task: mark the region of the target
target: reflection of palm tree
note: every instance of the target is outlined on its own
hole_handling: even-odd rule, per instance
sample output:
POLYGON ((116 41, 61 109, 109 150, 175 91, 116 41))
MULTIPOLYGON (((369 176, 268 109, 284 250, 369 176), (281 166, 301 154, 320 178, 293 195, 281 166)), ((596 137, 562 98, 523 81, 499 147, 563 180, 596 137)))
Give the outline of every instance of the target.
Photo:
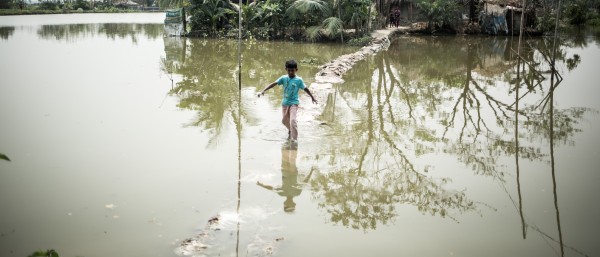
POLYGON ((293 145, 284 145, 281 150, 282 158, 281 163, 282 183, 280 187, 276 187, 262 183, 257 180, 257 185, 269 190, 276 191, 281 196, 285 197, 284 206, 284 212, 294 212, 296 204, 293 200, 293 198, 301 194, 302 189, 302 185, 308 182, 313 172, 313 169, 300 184, 298 181, 298 170, 296 165, 297 153, 297 147, 293 145))
MULTIPOLYGON (((237 72, 237 53, 232 49, 237 49, 237 42, 228 40, 189 39, 183 45, 179 44, 167 47, 167 39, 165 39, 166 62, 161 63, 163 71, 171 71, 175 74, 181 75, 181 80, 176 82, 170 93, 180 98, 178 107, 195 111, 197 112, 197 117, 186 125, 191 126, 197 126, 212 133, 211 143, 217 139, 228 119, 234 119, 237 114, 237 107, 241 104, 241 121, 251 123, 257 121, 248 110, 252 101, 238 101, 238 85, 237 76, 232 75, 237 72), (170 66, 170 60, 185 60, 177 65, 170 66)), ((243 45, 245 54, 244 54, 242 79, 245 85, 260 85, 280 75, 283 62, 276 62, 272 60, 274 52, 280 51, 282 42, 251 42, 243 45)), ((346 53, 349 49, 336 47, 328 48, 332 51, 323 51, 324 45, 304 44, 299 43, 294 46, 297 56, 305 56, 319 58, 324 58, 323 62, 332 56, 346 53)), ((317 72, 318 67, 301 66, 302 74, 313 74, 317 72)), ((274 106, 280 105, 280 99, 272 98, 271 101, 274 106)))
MULTIPOLYGON (((181 99, 178 105, 181 108, 194 110, 198 111, 198 117, 188 125, 193 126, 199 126, 211 131, 214 137, 211 142, 219 136, 223 126, 223 122, 230 118, 235 118, 237 114, 237 105, 240 104, 237 98, 237 87, 234 87, 236 80, 231 74, 237 65, 234 53, 227 50, 232 48, 233 41, 227 41, 223 44, 207 43, 205 41, 191 40, 188 49, 179 49, 186 55, 185 62, 176 67, 175 73, 180 73, 183 77, 169 93, 178 95, 181 99)), ((246 108, 242 108, 240 115, 247 120, 246 108)), ((177 54, 174 50, 166 54, 177 54)), ((174 56, 167 56, 168 59, 174 56)))

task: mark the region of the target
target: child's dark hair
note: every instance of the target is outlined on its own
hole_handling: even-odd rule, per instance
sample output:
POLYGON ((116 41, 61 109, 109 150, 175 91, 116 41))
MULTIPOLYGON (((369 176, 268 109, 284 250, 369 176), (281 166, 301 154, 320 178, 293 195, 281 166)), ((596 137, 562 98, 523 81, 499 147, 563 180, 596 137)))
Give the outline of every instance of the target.
POLYGON ((297 64, 295 60, 288 60, 287 62, 286 60, 285 67, 287 69, 297 69, 297 64))

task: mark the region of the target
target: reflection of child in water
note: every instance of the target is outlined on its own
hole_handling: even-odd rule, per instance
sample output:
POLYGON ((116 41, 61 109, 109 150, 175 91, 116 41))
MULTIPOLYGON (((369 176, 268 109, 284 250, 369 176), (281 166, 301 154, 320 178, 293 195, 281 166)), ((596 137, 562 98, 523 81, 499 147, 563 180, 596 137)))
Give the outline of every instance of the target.
MULTIPOLYGON (((292 199, 301 194, 302 189, 301 188, 302 185, 298 183, 298 171, 296 166, 297 152, 297 147, 293 145, 285 145, 282 148, 282 159, 281 163, 282 181, 281 187, 275 187, 261 183, 259 180, 256 184, 266 189, 276 191, 280 195, 286 198, 284 202, 284 212, 291 212, 295 210, 296 203, 292 199)), ((307 182, 312 174, 312 170, 310 172, 302 183, 303 184, 307 182)))

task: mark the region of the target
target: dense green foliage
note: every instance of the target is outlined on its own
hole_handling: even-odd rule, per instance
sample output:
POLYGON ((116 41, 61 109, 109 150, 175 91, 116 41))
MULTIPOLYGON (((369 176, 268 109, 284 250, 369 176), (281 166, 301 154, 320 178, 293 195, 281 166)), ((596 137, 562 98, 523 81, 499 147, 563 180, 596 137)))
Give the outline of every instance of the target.
POLYGON ((17 15, 40 14, 78 13, 82 12, 105 13, 130 12, 139 12, 145 9, 141 7, 150 7, 154 5, 155 0, 133 0, 139 5, 132 8, 120 3, 114 2, 111 0, 104 0, 100 1, 96 0, 92 1, 88 0, 60 0, 56 1, 52 0, 44 0, 34 3, 28 0, 0 0, 0 15, 17 15))
POLYGON ((418 0, 417 5, 421 10, 426 18, 428 25, 428 30, 434 31, 440 29, 454 29, 461 17, 461 10, 460 6, 458 2, 454 0, 418 0))
POLYGON ((600 0, 574 0, 569 2, 566 6, 565 10, 565 14, 566 18, 570 24, 575 25, 583 25, 589 22, 598 22, 593 20, 599 20, 600 0))
MULTIPOLYGON (((244 37, 268 39, 307 40, 313 41, 320 40, 343 40, 344 34, 351 34, 362 35, 368 33, 371 29, 369 25, 371 15, 377 13, 371 11, 372 3, 368 0, 353 0, 349 1, 329 0, 269 0, 265 1, 258 1, 241 5, 244 37)), ((192 34, 208 36, 220 35, 225 36, 229 34, 236 35, 237 29, 239 5, 225 0, 191 0, 191 12, 192 17, 191 26, 192 34)))
POLYGON ((355 38, 354 38, 348 41, 348 44, 354 46, 365 46, 369 44, 371 42, 372 38, 368 36, 363 36, 365 37, 355 38))
POLYGON ((59 255, 55 250, 51 249, 50 250, 42 251, 43 250, 37 251, 35 252, 28 256, 31 257, 59 257, 59 255))
MULTIPOLYGON (((380 2, 373 0, 281 0, 247 1, 240 6, 230 0, 160 0, 156 1, 161 9, 178 8, 185 8, 191 22, 187 25, 191 36, 230 37, 237 36, 240 8, 242 13, 243 37, 248 38, 320 41, 328 40, 352 42, 355 46, 363 44, 364 38, 373 30, 386 25, 380 22, 386 19, 394 2, 380 2)), ((556 16, 561 19, 560 24, 584 25, 595 26, 600 25, 600 0, 582 0, 564 1, 559 8, 553 0, 528 1, 528 9, 535 10, 535 28, 539 31, 553 31, 556 24, 556 16), (561 13, 557 16, 558 9, 561 13)), ((418 10, 414 21, 427 21, 427 31, 433 33, 441 31, 454 33, 461 30, 464 15, 469 14, 471 9, 479 11, 481 7, 475 8, 474 1, 444 0, 411 0, 418 10)), ((112 5, 112 1, 96 1, 92 2, 85 0, 63 1, 43 1, 38 4, 28 4, 23 0, 0 0, 0 15, 65 13, 76 12, 117 12, 132 11, 123 6, 112 5)), ((153 5, 155 0, 134 0, 143 6, 153 5)))

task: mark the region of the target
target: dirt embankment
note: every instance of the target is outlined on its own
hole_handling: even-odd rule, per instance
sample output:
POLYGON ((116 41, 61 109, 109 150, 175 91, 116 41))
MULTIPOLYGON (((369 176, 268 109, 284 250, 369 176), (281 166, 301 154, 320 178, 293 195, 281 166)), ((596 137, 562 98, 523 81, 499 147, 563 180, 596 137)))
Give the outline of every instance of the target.
POLYGON ((317 83, 342 83, 343 81, 342 77, 346 72, 352 68, 355 63, 366 58, 367 56, 375 54, 380 51, 385 50, 389 47, 390 43, 389 35, 397 33, 406 33, 409 29, 409 27, 400 27, 398 28, 391 28, 374 31, 371 35, 372 39, 370 44, 361 48, 360 50, 354 53, 343 55, 321 66, 321 70, 317 73, 315 78, 317 83))

